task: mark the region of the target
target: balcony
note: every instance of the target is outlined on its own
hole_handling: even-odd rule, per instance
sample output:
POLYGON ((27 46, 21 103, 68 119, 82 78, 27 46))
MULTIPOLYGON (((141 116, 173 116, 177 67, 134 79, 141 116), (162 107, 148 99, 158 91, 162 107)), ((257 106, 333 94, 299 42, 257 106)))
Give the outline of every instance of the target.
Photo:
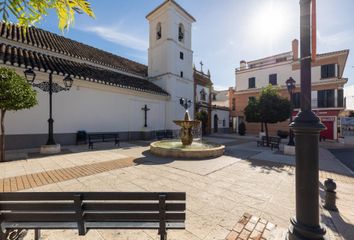
MULTIPOLYGON (((335 98, 334 101, 325 101, 319 102, 318 99, 313 99, 311 100, 311 104, 312 108, 316 109, 327 108, 335 108, 344 109, 344 101, 342 98, 342 102, 341 106, 340 103, 338 106, 338 98, 335 98)), ((294 104, 294 109, 298 109, 300 108, 300 104, 298 103, 299 104, 294 104)))

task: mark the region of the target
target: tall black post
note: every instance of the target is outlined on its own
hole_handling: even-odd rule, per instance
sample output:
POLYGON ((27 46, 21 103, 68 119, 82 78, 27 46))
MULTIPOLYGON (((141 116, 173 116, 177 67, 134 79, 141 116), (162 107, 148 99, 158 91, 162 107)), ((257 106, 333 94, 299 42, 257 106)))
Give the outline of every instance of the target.
POLYGON ((287 240, 323 240, 326 232, 324 228, 320 225, 319 214, 319 150, 318 145, 320 132, 326 128, 320 121, 318 117, 311 111, 311 19, 311 0, 300 0, 300 13, 301 17, 300 24, 301 52, 301 110, 290 126, 293 128, 296 140, 296 216, 290 220, 291 224, 288 231, 287 240))
MULTIPOLYGON (((290 125, 293 121, 293 89, 291 89, 290 94, 291 111, 290 116, 290 125)), ((293 129, 291 128, 290 127, 289 136, 289 140, 288 145, 291 146, 295 146, 294 137, 293 129)))
POLYGON ((53 86, 52 71, 49 75, 49 111, 48 128, 48 140, 46 145, 54 145, 56 144, 54 138, 53 129, 53 125, 54 121, 52 117, 52 100, 53 86))

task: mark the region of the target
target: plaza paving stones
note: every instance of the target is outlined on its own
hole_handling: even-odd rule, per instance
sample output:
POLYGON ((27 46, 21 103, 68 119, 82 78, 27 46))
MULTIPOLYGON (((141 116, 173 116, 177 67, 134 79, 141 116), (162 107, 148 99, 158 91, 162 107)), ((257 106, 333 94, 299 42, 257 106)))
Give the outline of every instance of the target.
POLYGON ((16 176, 8 178, 0 179, 0 192, 14 192, 39 187, 45 185, 56 183, 78 178, 92 175, 112 170, 126 167, 134 165, 133 158, 132 157, 116 160, 82 165, 68 168, 64 168, 42 172, 35 173, 26 175, 16 176))
POLYGON ((271 238, 272 232, 276 227, 277 226, 273 224, 264 219, 245 213, 238 222, 233 228, 231 232, 228 235, 225 240, 267 240, 271 238))
MULTIPOLYGON (((129 158, 134 158, 132 166, 109 170, 95 174, 53 183, 29 189, 25 191, 155 191, 159 192, 174 191, 184 191, 187 195, 186 230, 168 230, 168 240, 225 240, 245 212, 253 216, 271 222, 284 232, 290 224, 289 219, 295 215, 295 170, 294 166, 272 161, 256 160, 227 155, 221 158, 196 161, 186 161, 175 159, 160 161, 148 154, 148 147, 124 143, 121 149, 107 149, 105 145, 97 145, 99 149, 95 151, 87 151, 87 146, 80 147, 74 146, 69 147, 74 154, 24 161, 19 161, 0 164, 0 176, 4 178, 13 177, 77 166, 129 158)), ((320 151, 321 162, 325 161, 326 169, 321 171, 320 176, 321 187, 320 192, 322 206, 324 197, 323 182, 326 177, 335 177, 337 185, 337 206, 340 212, 334 213, 321 209, 321 215, 322 223, 326 223, 329 239, 353 240, 354 232, 354 180, 339 168, 335 158, 324 156, 325 151, 320 151)), ((110 230, 90 231, 86 237, 77 236, 77 231, 59 231, 43 231, 43 239, 92 239, 107 240, 111 239, 134 240, 158 240, 157 230, 110 230)), ((265 154, 269 154, 267 149, 257 148, 250 143, 228 146, 233 151, 260 151, 265 154)), ((24 240, 30 240, 34 233, 30 233, 24 240)))

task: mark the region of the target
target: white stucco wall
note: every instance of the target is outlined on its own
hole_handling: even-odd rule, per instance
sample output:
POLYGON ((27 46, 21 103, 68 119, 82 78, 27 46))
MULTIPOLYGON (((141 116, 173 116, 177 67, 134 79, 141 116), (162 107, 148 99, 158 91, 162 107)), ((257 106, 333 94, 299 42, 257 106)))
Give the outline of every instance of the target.
POLYGON ((354 85, 350 85, 352 86, 345 87, 344 90, 344 94, 346 102, 346 109, 349 110, 354 110, 354 85))
MULTIPOLYGON (((296 81, 297 86, 300 86, 300 69, 292 70, 292 62, 287 62, 285 63, 281 63, 270 66, 267 66, 253 69, 245 70, 247 71, 236 72, 236 91, 248 90, 248 79, 252 77, 256 77, 256 89, 265 87, 269 85, 269 74, 277 74, 277 86, 286 86, 285 81, 291 77, 296 81)), ((311 78, 313 84, 320 82, 333 80, 337 78, 321 80, 321 66, 316 66, 311 69, 311 78)), ((337 74, 337 66, 336 69, 336 76, 337 74)))
POLYGON ((180 72, 183 71, 184 78, 191 80, 193 79, 193 68, 192 70, 193 63, 192 40, 192 21, 172 3, 168 3, 148 18, 150 27, 149 48, 148 67, 149 76, 153 77, 168 73, 171 73, 180 76, 180 72), (178 34, 179 24, 183 24, 184 28, 184 41, 178 41, 178 34), (161 23, 162 31, 162 35, 160 39, 156 38, 157 23, 161 23), (184 59, 180 60, 180 52, 184 53, 184 59))
MULTIPOLYGON (((148 113, 148 127, 153 130, 165 129, 165 107, 166 101, 153 97, 155 96, 143 97, 144 93, 139 97, 139 92, 134 95, 120 93, 115 91, 115 87, 94 83, 85 83, 85 81, 75 80, 74 86, 68 91, 53 94, 53 107, 54 129, 55 133, 74 133, 79 130, 85 130, 89 132, 95 132, 142 131, 144 124, 144 111, 141 110, 145 104, 151 109, 148 113)), ((37 96, 39 104, 31 109, 8 113, 5 120, 6 133, 10 135, 17 134, 36 134, 47 133, 48 126, 47 122, 49 111, 49 107, 48 94, 36 88, 38 94, 37 96)))
POLYGON ((211 126, 214 130, 214 117, 216 113, 218 117, 218 129, 224 129, 229 128, 229 115, 230 117, 229 111, 217 109, 213 109, 212 112, 212 124, 211 126), (223 124, 223 120, 225 120, 225 127, 223 124))
MULTIPOLYGON (((192 24, 194 20, 190 18, 187 14, 182 11, 172 2, 168 2, 152 14, 148 16, 150 31, 148 57, 148 75, 151 81, 162 88, 170 94, 170 101, 167 102, 165 108, 165 120, 167 129, 180 129, 173 122, 173 120, 183 119, 184 115, 184 109, 179 102, 180 98, 183 98, 194 101, 193 59, 192 44, 192 24), (180 23, 184 25, 184 41, 179 41, 178 36, 180 23), (156 39, 157 23, 161 23, 161 28, 162 35, 160 39, 156 39), (183 59, 180 59, 180 51, 184 54, 183 59), (183 71, 183 77, 180 76, 183 71)), ((189 110, 191 118, 194 118, 193 106, 189 110)))

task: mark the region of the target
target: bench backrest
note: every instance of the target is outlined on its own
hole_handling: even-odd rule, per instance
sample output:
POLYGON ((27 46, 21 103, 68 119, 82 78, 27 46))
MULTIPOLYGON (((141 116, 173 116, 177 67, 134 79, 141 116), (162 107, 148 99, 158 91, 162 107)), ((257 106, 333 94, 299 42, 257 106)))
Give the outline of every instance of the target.
POLYGON ((104 139, 102 138, 106 139, 115 138, 119 138, 119 134, 117 133, 92 133, 88 134, 89 139, 104 139))
POLYGON ((280 143, 281 139, 282 138, 276 137, 270 137, 270 140, 271 142, 280 143))
MULTIPOLYGON (((1 223, 22 222, 34 223, 57 222, 72 222, 77 223, 80 235, 85 234, 86 230, 85 224, 92 222, 108 223, 111 222, 139 222, 143 223, 150 222, 167 222, 185 222, 186 194, 182 192, 162 193, 132 192, 83 192, 79 193, 69 192, 17 192, 15 193, 0 193, 0 219, 1 223)), ((160 225, 156 225, 158 229, 160 225)))

